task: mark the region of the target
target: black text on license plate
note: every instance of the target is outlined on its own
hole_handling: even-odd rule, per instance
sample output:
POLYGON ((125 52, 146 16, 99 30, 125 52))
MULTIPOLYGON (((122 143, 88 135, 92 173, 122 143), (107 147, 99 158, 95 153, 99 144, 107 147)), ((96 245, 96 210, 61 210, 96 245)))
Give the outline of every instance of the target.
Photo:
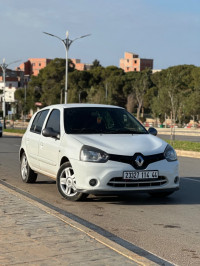
POLYGON ((154 179, 158 178, 159 174, 158 171, 125 171, 123 174, 123 179, 130 179, 134 180, 143 179, 154 179))

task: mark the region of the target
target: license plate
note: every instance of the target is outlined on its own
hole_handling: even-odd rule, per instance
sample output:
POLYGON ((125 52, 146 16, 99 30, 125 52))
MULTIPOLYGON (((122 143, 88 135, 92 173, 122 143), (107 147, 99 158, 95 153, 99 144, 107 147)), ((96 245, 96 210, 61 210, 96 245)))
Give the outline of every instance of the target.
POLYGON ((123 174, 123 179, 133 180, 146 179, 157 179, 159 175, 159 172, 157 171, 125 171, 123 174))

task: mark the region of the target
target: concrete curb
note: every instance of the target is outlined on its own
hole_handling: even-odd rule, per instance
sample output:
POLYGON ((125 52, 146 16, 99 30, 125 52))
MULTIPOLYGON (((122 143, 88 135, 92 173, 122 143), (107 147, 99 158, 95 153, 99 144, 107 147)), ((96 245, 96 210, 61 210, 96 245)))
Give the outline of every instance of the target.
POLYGON ((4 132, 3 131, 3 136, 16 136, 21 137, 24 135, 19 133, 18 133, 4 132))
POLYGON ((177 156, 187 157, 200 159, 200 152, 187 151, 181 150, 176 150, 177 156))

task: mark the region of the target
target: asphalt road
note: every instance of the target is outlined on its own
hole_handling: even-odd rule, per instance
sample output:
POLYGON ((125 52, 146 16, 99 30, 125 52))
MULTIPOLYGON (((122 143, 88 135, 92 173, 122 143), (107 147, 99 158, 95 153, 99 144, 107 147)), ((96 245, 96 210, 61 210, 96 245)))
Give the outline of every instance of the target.
POLYGON ((109 197, 99 197, 91 196, 84 202, 70 202, 62 198, 58 192, 54 181, 39 174, 36 184, 25 184, 20 180, 19 169, 18 152, 21 139, 17 137, 8 137, 4 136, 0 141, 0 179, 44 201, 54 207, 67 212, 79 218, 82 222, 100 232, 102 230, 105 235, 128 248, 133 249, 138 247, 166 260, 173 264, 182 265, 200 265, 200 159, 179 157, 180 165, 181 189, 166 199, 154 199, 145 194, 136 194, 129 198, 109 197))
MULTIPOLYGON (((175 135, 175 140, 187 141, 196 142, 200 142, 200 136, 195 136, 179 135, 175 135)), ((163 134, 158 134, 158 137, 165 140, 170 140, 171 136, 172 135, 166 134, 167 135, 163 134)))

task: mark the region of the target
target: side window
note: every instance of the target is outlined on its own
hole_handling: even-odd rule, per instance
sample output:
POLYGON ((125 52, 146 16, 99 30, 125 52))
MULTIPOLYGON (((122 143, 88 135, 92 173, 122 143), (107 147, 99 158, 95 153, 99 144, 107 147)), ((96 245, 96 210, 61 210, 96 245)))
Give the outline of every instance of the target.
POLYGON ((45 128, 52 128, 56 133, 60 134, 60 111, 56 109, 54 109, 51 113, 49 117, 46 125, 45 128))
POLYGON ((105 115, 105 119, 108 130, 109 129, 113 128, 115 124, 114 123, 113 119, 108 111, 107 113, 106 111, 105 115))
POLYGON ((44 121, 49 111, 50 110, 45 110, 40 112, 36 115, 36 116, 31 126, 30 131, 36 133, 40 134, 41 132, 44 121))

